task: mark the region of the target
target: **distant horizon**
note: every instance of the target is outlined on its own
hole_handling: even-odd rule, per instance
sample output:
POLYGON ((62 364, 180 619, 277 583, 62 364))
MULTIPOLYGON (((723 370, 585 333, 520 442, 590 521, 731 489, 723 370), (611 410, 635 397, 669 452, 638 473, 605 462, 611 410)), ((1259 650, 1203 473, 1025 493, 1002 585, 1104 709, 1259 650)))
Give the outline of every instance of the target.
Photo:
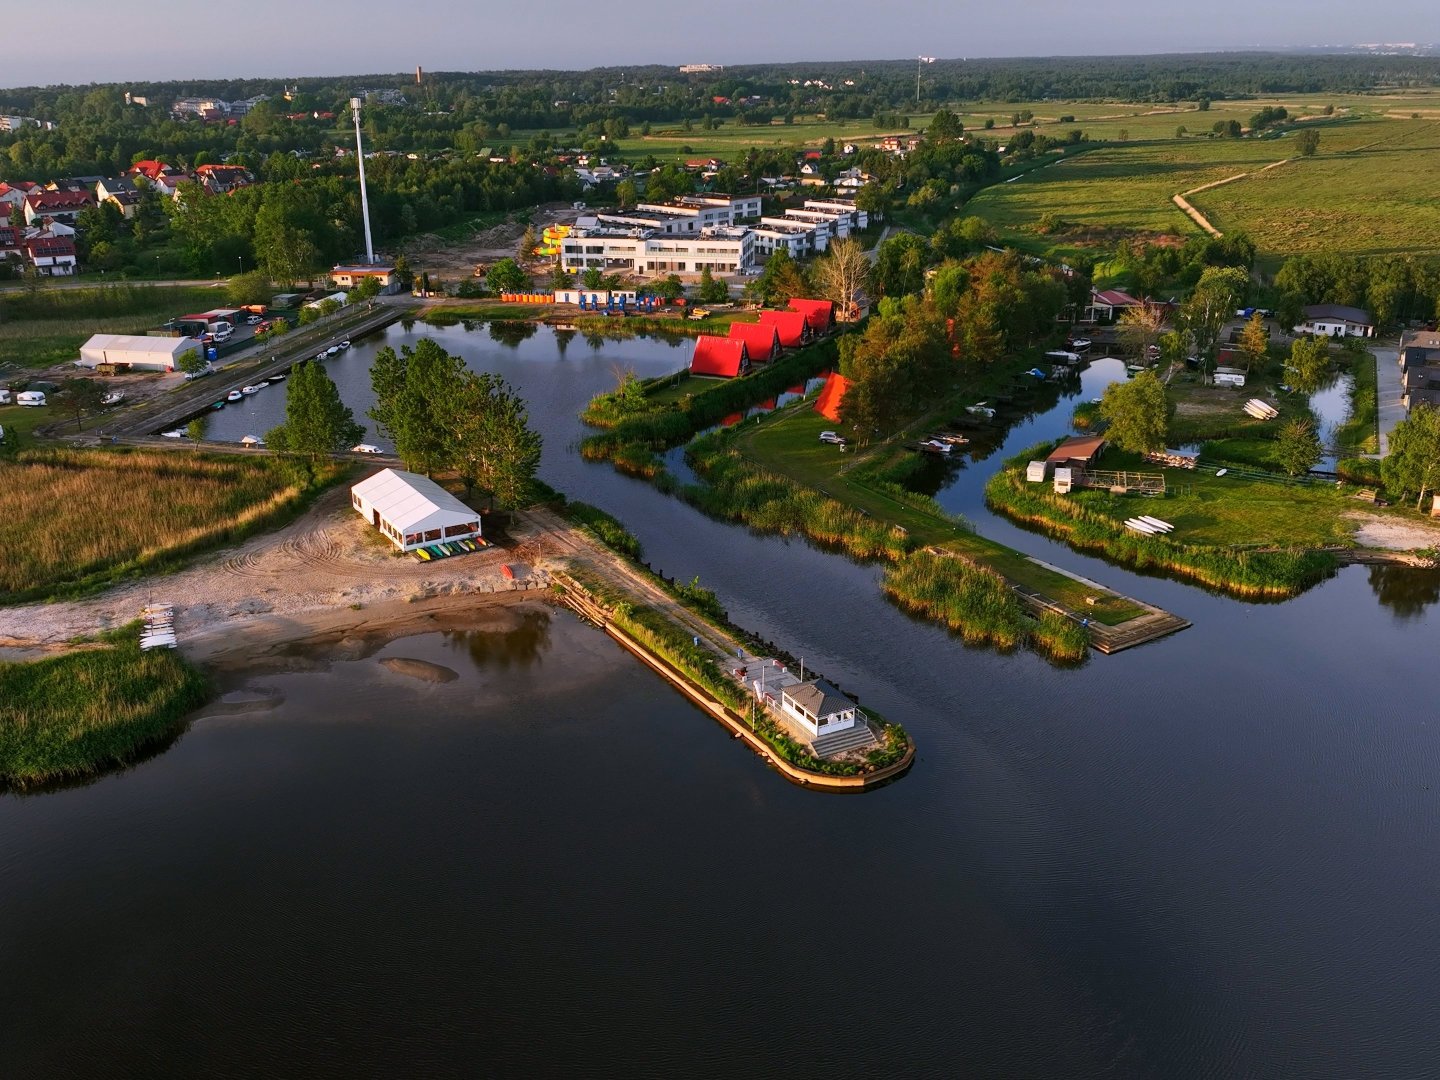
MULTIPOLYGON (((472 75, 490 73, 529 73, 586 74, 594 71, 657 68, 678 72, 681 65, 709 65, 726 70, 761 66, 810 65, 850 65, 916 63, 916 56, 880 57, 791 57, 787 59, 755 59, 731 62, 701 56, 674 62, 655 60, 567 67, 543 66, 489 66, 462 68, 421 64, 389 69, 251 71, 247 73, 220 71, 169 74, 157 79, 154 73, 91 79, 83 82, 20 82, 0 86, 0 92, 23 89, 116 86, 129 83, 194 83, 198 82, 360 78, 399 76, 413 79, 417 65, 428 75, 472 75)), ((1166 49, 1103 53, 1090 52, 976 55, 930 58, 937 63, 1055 60, 1096 60, 1141 57, 1206 57, 1253 54, 1303 54, 1440 57, 1440 43, 1418 42, 1339 44, 1335 45, 1242 45, 1182 50, 1166 49)))
POLYGON ((5 88, 150 82, 341 77, 411 71, 418 65, 437 72, 566 71, 708 63, 736 68, 756 64, 875 62, 876 58, 855 58, 857 50, 906 60, 921 54, 980 60, 1351 50, 1367 43, 1420 43, 1437 35, 1432 7, 1420 0, 1372 0, 1358 29, 1349 0, 1310 0, 1305 4, 1259 6, 1240 0, 1216 0, 1206 12, 1204 46, 1194 43, 1195 22, 1186 11, 1158 11, 1136 20, 1132 5, 1115 0, 1091 0, 1081 21, 1067 0, 1027 0, 1021 11, 1011 8, 960 12, 920 0, 889 0, 882 20, 853 0, 794 0, 781 11, 764 0, 729 0, 725 19, 708 21, 702 42, 688 19, 662 19, 626 0, 603 12, 566 0, 534 0, 499 14, 459 0, 433 0, 413 17, 389 4, 356 0, 343 12, 270 0, 251 0, 235 27, 205 36, 197 47, 176 34, 193 20, 193 9, 181 0, 158 0, 121 12, 100 0, 72 0, 66 7, 65 54, 60 61, 42 50, 16 50, 6 57, 5 88), (1348 43, 1333 40, 1336 28, 1353 39, 1348 43))

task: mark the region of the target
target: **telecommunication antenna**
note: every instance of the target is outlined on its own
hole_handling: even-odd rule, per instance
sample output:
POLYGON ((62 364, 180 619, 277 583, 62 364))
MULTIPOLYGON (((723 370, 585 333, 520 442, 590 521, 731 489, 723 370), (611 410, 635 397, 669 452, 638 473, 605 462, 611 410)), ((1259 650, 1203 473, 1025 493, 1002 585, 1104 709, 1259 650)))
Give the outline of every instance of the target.
POLYGON ((362 99, 358 97, 352 97, 350 103, 352 110, 355 128, 357 161, 359 166, 359 177, 362 205, 367 264, 373 265, 375 261, 373 248, 362 142, 360 123, 362 99))

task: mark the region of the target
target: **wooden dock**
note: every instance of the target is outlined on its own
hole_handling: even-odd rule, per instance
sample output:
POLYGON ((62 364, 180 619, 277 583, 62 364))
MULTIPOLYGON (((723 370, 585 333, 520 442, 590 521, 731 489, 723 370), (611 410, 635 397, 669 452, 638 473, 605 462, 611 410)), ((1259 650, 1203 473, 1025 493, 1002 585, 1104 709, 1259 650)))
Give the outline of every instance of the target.
POLYGON ((1117 592, 1091 580, 1031 557, 1031 561, 1110 595, 1118 597, 1144 610, 1144 614, 1115 626, 1107 625, 1075 611, 1038 592, 1014 586, 1015 592, 1034 613, 1053 611, 1085 625, 1093 648, 1107 656, 1161 638, 1192 626, 1191 622, 1146 602, 1117 592))

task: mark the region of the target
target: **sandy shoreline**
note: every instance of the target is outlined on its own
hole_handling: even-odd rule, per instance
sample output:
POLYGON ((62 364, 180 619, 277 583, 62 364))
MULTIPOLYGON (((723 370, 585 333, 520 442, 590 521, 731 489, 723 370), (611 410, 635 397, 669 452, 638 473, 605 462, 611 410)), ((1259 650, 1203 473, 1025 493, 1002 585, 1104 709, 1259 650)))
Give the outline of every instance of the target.
POLYGON ((546 545, 525 515, 515 515, 505 545, 428 564, 400 555, 349 508, 348 488, 328 492, 304 516, 283 529, 205 557, 175 574, 120 585, 89 599, 0 608, 0 657, 28 660, 72 649, 73 640, 131 622, 149 602, 174 605, 181 652, 194 662, 227 665, 309 638, 423 632, 428 629, 506 628, 513 619, 503 608, 548 595, 549 574, 529 563, 546 545))

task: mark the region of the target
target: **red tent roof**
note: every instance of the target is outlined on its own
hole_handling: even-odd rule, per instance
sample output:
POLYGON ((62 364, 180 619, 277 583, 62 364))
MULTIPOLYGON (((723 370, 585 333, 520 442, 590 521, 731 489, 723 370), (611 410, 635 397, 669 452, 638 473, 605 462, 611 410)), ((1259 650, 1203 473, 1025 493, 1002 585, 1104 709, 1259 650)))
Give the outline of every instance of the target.
POLYGON ((834 307, 832 301, 791 298, 787 304, 790 309, 804 314, 808 325, 816 331, 826 331, 833 323, 834 307))
POLYGON ((826 382, 817 399, 814 407, 816 411, 832 421, 839 422, 841 402, 850 385, 848 380, 837 372, 830 372, 826 378, 826 382))
POLYGON ((692 374, 733 377, 741 374, 748 368, 749 360, 745 342, 737 338, 723 338, 711 335, 704 335, 697 338, 690 369, 692 374))
POLYGON ((759 315, 760 323, 774 326, 778 334, 781 346, 787 348, 797 348, 802 344, 807 326, 805 315, 800 311, 787 311, 763 310, 759 315))
POLYGON ((730 323, 728 337, 741 340, 745 343, 748 355, 753 361, 766 362, 778 357, 781 346, 776 328, 772 325, 760 323, 730 323))

